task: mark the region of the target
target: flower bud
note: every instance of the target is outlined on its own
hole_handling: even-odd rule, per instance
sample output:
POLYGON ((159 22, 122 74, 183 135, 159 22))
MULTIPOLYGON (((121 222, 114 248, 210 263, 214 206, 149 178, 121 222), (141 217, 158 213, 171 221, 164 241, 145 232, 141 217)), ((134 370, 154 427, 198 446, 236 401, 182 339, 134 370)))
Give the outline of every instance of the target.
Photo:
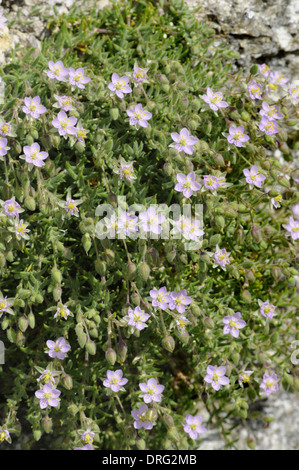
POLYGON ((86 343, 86 349, 89 354, 94 355, 96 354, 96 345, 92 340, 88 339, 86 343))
POLYGON ((24 347, 25 343, 25 337, 21 331, 18 331, 16 335, 16 344, 20 347, 24 347))
POLYGON ((178 332, 178 336, 181 341, 185 344, 188 344, 190 336, 189 335, 188 331, 185 329, 179 329, 178 332))
POLYGON ((259 71, 258 66, 259 65, 255 64, 250 68, 250 74, 252 75, 256 75, 258 72, 259 71))
POLYGON ((175 346, 175 342, 172 336, 168 335, 167 335, 163 338, 162 343, 162 345, 164 348, 165 349, 171 353, 174 351, 175 346))
POLYGON ((132 296, 131 294, 132 303, 137 306, 141 305, 140 304, 140 297, 138 293, 137 292, 133 292, 132 296))
POLYGON ((23 333, 27 330, 28 326, 28 319, 24 316, 23 316, 18 319, 18 326, 22 333, 23 331, 23 333))
POLYGON ((118 359, 121 364, 124 363, 125 360, 127 355, 127 351, 128 349, 126 344, 124 341, 120 341, 116 346, 117 356, 118 359))
POLYGON ((247 445, 251 450, 255 450, 255 442, 253 438, 251 437, 250 436, 247 440, 247 445))
POLYGON ((251 303, 252 302, 252 298, 250 292, 248 290, 245 290, 241 291, 241 296, 243 300, 247 303, 251 303))
POLYGON ((146 444, 144 440, 145 439, 137 438, 136 441, 136 446, 138 450, 145 450, 146 446, 146 444))
POLYGON ((82 237, 82 243, 85 251, 87 254, 90 249, 92 244, 90 236, 88 233, 85 233, 82 237))
POLYGON ((108 195, 108 200, 112 205, 112 206, 116 208, 117 206, 117 197, 114 193, 110 192, 108 195))
POLYGON ((116 361, 117 355, 115 351, 115 350, 110 347, 111 348, 108 348, 105 354, 106 359, 109 364, 113 366, 114 365, 116 361))
POLYGON ((111 119, 113 120, 117 120, 119 117, 119 112, 118 108, 111 108, 109 111, 111 119))
POLYGON ((26 142, 28 146, 31 146, 34 142, 34 140, 31 134, 28 134, 26 137, 26 142))
POLYGON ((162 418, 162 419, 164 423, 167 428, 171 428, 174 427, 174 421, 171 415, 169 415, 166 413, 165 413, 162 418))
POLYGON ((174 249, 166 253, 166 257, 167 261, 171 264, 173 264, 176 257, 176 249, 175 251, 174 249))
POLYGON ((98 260, 95 261, 95 268, 96 272, 102 276, 105 276, 107 268, 106 263, 98 259, 98 260))
POLYGON ((34 430, 33 431, 33 437, 35 441, 39 441, 42 435, 42 434, 41 430, 37 429, 36 429, 34 430))
POLYGON ((36 209, 36 203, 33 197, 29 196, 27 196, 24 201, 24 204, 27 209, 31 211, 35 211, 36 209))
POLYGON ((106 249, 104 252, 104 256, 107 262, 113 262, 115 258, 115 252, 110 249, 106 249))
POLYGON ((46 433, 48 434, 52 432, 52 419, 49 417, 47 416, 42 419, 42 426, 45 432, 46 433))
POLYGON ((218 214, 215 218, 216 225, 220 228, 223 229, 225 226, 225 220, 223 216, 219 215, 218 214))
POLYGON ((250 114, 246 111, 245 110, 241 112, 241 117, 243 121, 248 122, 249 122, 251 118, 250 114))
POLYGON ((67 390, 71 390, 73 387, 73 382, 71 376, 67 374, 63 373, 61 377, 61 380, 62 384, 67 390))
POLYGON ((53 289, 52 296, 53 294, 53 299, 57 302, 61 299, 62 291, 62 289, 60 285, 58 285, 53 289))
POLYGON ((33 313, 31 311, 28 315, 28 323, 31 329, 33 329, 35 326, 35 317, 33 313))
POLYGON ((171 427, 168 431, 168 435, 170 438, 171 439, 177 442, 178 442, 180 438, 177 430, 175 427, 171 427))
POLYGON ((62 275, 60 271, 56 268, 53 268, 51 272, 51 274, 52 280, 58 284, 61 284, 62 280, 62 275))
POLYGON ((78 412, 79 410, 77 406, 78 405, 72 404, 70 405, 69 405, 67 409, 69 413, 71 416, 75 416, 78 412))
POLYGON ((213 329, 214 327, 214 322, 210 317, 206 317, 203 319, 203 323, 205 327, 209 329, 213 329))
POLYGON ((142 264, 138 266, 137 273, 139 278, 145 282, 148 280, 150 273, 150 268, 146 263, 142 263, 142 264))
POLYGON ((253 225, 251 231, 252 236, 254 240, 258 243, 261 241, 261 232, 259 228, 253 225))

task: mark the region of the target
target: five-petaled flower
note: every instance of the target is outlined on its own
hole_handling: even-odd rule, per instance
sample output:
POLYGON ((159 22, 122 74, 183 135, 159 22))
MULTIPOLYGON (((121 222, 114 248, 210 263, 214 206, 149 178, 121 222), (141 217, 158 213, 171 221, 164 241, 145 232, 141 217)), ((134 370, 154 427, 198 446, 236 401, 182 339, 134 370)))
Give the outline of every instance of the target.
POLYGON ((228 254, 225 248, 217 250, 214 254, 214 258, 217 264, 218 264, 222 267, 224 267, 226 265, 230 264, 230 262, 228 254))
POLYGON ((123 98, 124 94, 131 93, 132 89, 129 85, 129 77, 125 76, 119 77, 117 73, 113 73, 111 83, 108 84, 108 88, 116 94, 119 98, 123 98))
POLYGON ((78 201, 73 200, 73 199, 70 198, 66 200, 65 205, 64 207, 67 212, 71 215, 77 215, 79 211, 78 206, 77 208, 78 201))
POLYGON ((26 97, 24 98, 25 106, 22 107, 24 113, 29 115, 34 118, 37 119, 39 118, 41 114, 45 113, 47 110, 45 106, 41 105, 39 96, 36 96, 32 98, 26 97))
POLYGON ((123 377, 123 373, 121 369, 119 369, 115 371, 108 370, 107 373, 107 379, 104 380, 103 383, 104 386, 111 389, 114 392, 119 392, 119 391, 123 385, 125 385, 128 381, 128 379, 124 378, 123 377))
POLYGON ((194 172, 190 172, 186 177, 186 175, 182 173, 178 173, 176 176, 178 183, 176 184, 174 189, 179 192, 183 192, 184 197, 189 198, 194 194, 192 193, 198 191, 201 187, 201 185, 197 182, 196 181, 196 176, 194 172))
POLYGON ((203 175, 204 184, 205 188, 210 190, 214 190, 218 189, 221 185, 221 180, 219 177, 212 175, 203 175))
POLYGON ((58 406, 60 399, 57 397, 59 397, 61 393, 58 389, 53 388, 51 383, 46 383, 42 389, 35 392, 35 396, 40 400, 40 408, 43 409, 47 407, 47 406, 56 407, 58 406))
POLYGON ((251 99, 257 99, 261 100, 262 98, 261 93, 262 89, 262 85, 253 80, 249 85, 247 89, 249 93, 251 99))
POLYGON ((57 357, 59 359, 64 359, 67 353, 71 348, 71 346, 66 341, 64 337, 59 337, 55 342, 51 340, 48 340, 46 344, 48 345, 49 350, 47 351, 50 357, 53 358, 57 357))
POLYGON ((211 384, 214 389, 214 390, 218 391, 221 387, 223 385, 228 385, 229 381, 228 377, 225 376, 226 369, 227 368, 223 366, 217 367, 218 368, 209 365, 207 368, 207 375, 203 378, 206 382, 211 384))
POLYGON ((125 179, 131 182, 134 179, 136 179, 136 177, 133 166, 133 163, 126 163, 128 164, 123 164, 120 168, 119 172, 120 176, 120 179, 126 178, 125 179))
POLYGON ((194 416, 187 414, 185 418, 186 423, 184 427, 184 431, 193 439, 197 439, 198 438, 200 434, 204 433, 208 430, 203 426, 202 425, 202 417, 198 415, 194 416))
POLYGON ((230 333, 235 338, 239 337, 239 329, 241 329, 245 327, 246 326, 246 322, 245 321, 241 319, 241 313, 237 311, 234 315, 230 316, 226 316, 223 318, 223 322, 225 325, 223 329, 223 333, 225 334, 229 334, 230 333))
POLYGON ((5 138, 0 138, 0 156, 3 156, 7 154, 7 139, 5 138))
POLYGON ((272 205, 276 208, 280 208, 281 207, 280 203, 283 199, 281 194, 278 194, 278 195, 272 198, 271 197, 271 201, 272 205))
POLYGON ((77 118, 73 116, 69 117, 67 115, 64 111, 60 111, 57 116, 53 121, 52 119, 52 125, 56 128, 57 128, 60 135, 63 136, 68 135, 66 134, 73 135, 77 135, 77 129, 75 126, 77 122, 77 118))
POLYGON ((295 221, 293 217, 289 217, 289 222, 287 225, 283 225, 284 228, 291 234, 291 238, 296 241, 299 237, 299 221, 295 221))
POLYGON ((4 123, 0 123, 0 135, 4 137, 10 134, 12 128, 11 124, 10 124, 6 122, 2 122, 4 123))
POLYGON ((49 155, 48 153, 44 151, 40 151, 40 146, 38 143, 34 143, 30 146, 25 146, 23 147, 23 151, 25 155, 25 161, 32 164, 37 167, 42 167, 45 165, 44 161, 49 155))
POLYGON ((228 107, 229 106, 227 102, 223 100, 223 96, 222 92, 213 92, 211 88, 209 86, 207 89, 207 93, 202 96, 203 99, 209 106, 213 111, 217 111, 220 108, 228 107))
POLYGON ((133 424, 135 429, 136 429, 145 428, 143 429, 149 430, 153 428, 153 423, 155 415, 153 413, 149 413, 149 409, 147 405, 146 404, 142 404, 138 409, 134 410, 131 411, 131 415, 132 415, 134 419, 134 423, 133 424))
POLYGON ((158 290, 154 289, 150 291, 150 295, 152 299, 152 306, 160 308, 163 310, 166 310, 170 301, 171 300, 169 295, 168 295, 166 287, 162 287, 158 290))
POLYGON ((247 370, 239 374, 238 381, 240 386, 243 387, 243 384, 248 383, 250 380, 250 375, 254 374, 253 373, 253 371, 247 370))
POLYGON ((19 213, 23 212, 24 211, 19 204, 15 201, 14 196, 13 198, 4 202, 4 210, 6 214, 12 217, 19 217, 19 213))
POLYGON ((89 430, 87 430, 82 434, 81 439, 84 444, 92 444, 94 439, 95 433, 89 430))
POLYGON ((270 73, 270 69, 268 65, 264 64, 260 65, 258 65, 259 70, 260 74, 264 76, 266 78, 268 77, 270 73))
POLYGON ((264 390, 267 396, 267 397, 272 393, 278 391, 279 387, 279 381, 277 376, 275 373, 269 374, 271 375, 264 374, 263 377, 262 383, 260 384, 260 388, 264 390))
POLYGON ((277 123, 275 120, 271 119, 264 115, 261 120, 259 124, 259 129, 267 135, 271 135, 276 134, 279 132, 277 127, 277 123))
POLYGON ((123 212, 119 218, 118 217, 117 225, 119 233, 124 235, 127 236, 131 236, 131 234, 135 233, 139 230, 137 225, 138 221, 138 217, 131 214, 127 212, 123 212))
POLYGON ((48 369, 45 369, 37 380, 38 382, 43 381, 46 383, 53 383, 55 386, 55 379, 54 375, 52 371, 48 369))
POLYGON ((134 125, 137 128, 138 125, 144 128, 146 128, 148 125, 147 121, 152 118, 152 114, 148 111, 143 110, 142 104, 138 104, 134 107, 136 108, 128 109, 126 112, 130 119, 129 121, 130 125, 134 125))
POLYGON ((165 220, 165 216, 160 214, 157 214, 155 208, 153 207, 149 207, 145 212, 141 212, 139 215, 139 219, 141 227, 144 232, 150 232, 156 234, 160 234, 162 229, 161 230, 161 225, 165 220))
POLYGON ((145 81, 146 79, 147 70, 143 69, 139 67, 134 67, 133 78, 137 83, 141 83, 145 81))
POLYGON ((246 134, 244 134, 244 127, 242 126, 237 127, 233 126, 229 126, 229 134, 227 138, 227 139, 230 144, 234 144, 238 147, 242 147, 244 142, 248 141, 250 137, 246 134))
POLYGON ((48 77, 52 79, 55 79, 59 81, 66 81, 66 78, 68 74, 69 73, 67 68, 65 68, 61 60, 54 63, 53 61, 49 61, 48 63, 49 69, 50 70, 46 71, 48 77))
POLYGON ((57 309, 56 314, 55 312, 54 318, 60 318, 67 319, 67 318, 70 314, 71 313, 69 309, 68 309, 66 305, 61 305, 63 306, 58 306, 57 309))
POLYGON ((150 317, 150 315, 145 313, 139 306, 138 306, 133 309, 131 308, 128 309, 128 319, 129 317, 128 325, 133 326, 138 330, 140 331, 147 327, 146 322, 150 317))
POLYGON ((260 173, 259 172, 257 166, 253 165, 250 170, 246 169, 243 170, 246 180, 246 182, 260 188, 266 178, 266 176, 260 173))
POLYGON ((260 308, 260 311, 261 315, 267 318, 272 319, 274 313, 276 308, 277 307, 272 304, 271 304, 268 301, 264 302, 263 302, 260 308))
POLYGON ((264 116, 271 120, 281 119, 283 118, 283 114, 281 112, 280 114, 279 107, 276 105, 271 106, 266 102, 264 101, 262 104, 262 108, 259 112, 260 116, 264 116))
POLYGON ((156 402, 160 402, 162 399, 162 395, 161 395, 165 387, 162 385, 158 384, 158 383, 155 378, 151 378, 145 383, 140 383, 139 386, 140 390, 144 393, 142 397, 145 403, 156 402))
POLYGON ((275 90, 276 90, 278 86, 282 86, 280 87, 287 86, 285 85, 289 82, 289 78, 285 77, 281 72, 277 71, 272 71, 274 72, 270 72, 269 81, 269 85, 270 89, 275 90))
POLYGON ((179 152, 183 151, 187 154, 192 155, 193 153, 193 146, 197 143, 199 139, 191 135, 188 129, 187 128, 183 128, 180 132, 179 134, 175 132, 176 133, 171 133, 171 136, 175 144, 171 144, 171 146, 174 146, 178 151, 179 152))
MULTIPOLYGON (((3 442, 8 441, 10 439, 10 435, 8 430, 6 429, 2 429, 0 426, 0 443, 3 442)), ((0 18, 0 28, 1 26, 1 16, 0 18)))
POLYGON ((7 300, 7 296, 3 297, 5 298, 0 298, 0 313, 6 312, 8 308, 13 304, 11 302, 10 304, 7 300))
POLYGON ((3 15, 3 11, 5 10, 1 9, 0 10, 0 29, 4 29, 5 25, 6 21, 7 23, 7 18, 3 15))
POLYGON ((75 70, 74 68, 70 68, 68 69, 69 77, 69 82, 73 87, 77 87, 80 89, 85 89, 85 85, 90 82, 90 78, 86 76, 85 76, 83 68, 79 68, 75 70))
POLYGON ((170 293, 169 309, 172 310, 176 309, 180 314, 184 313, 186 309, 186 306, 190 305, 192 302, 192 298, 187 295, 187 293, 186 289, 184 289, 178 292, 174 291, 170 293))
POLYGON ((15 234, 17 239, 20 240, 23 238, 24 239, 29 239, 29 236, 27 235, 26 234, 31 231, 27 228, 28 225, 23 222, 25 221, 21 220, 20 221, 15 223, 15 234))
POLYGON ((63 111, 67 112, 71 109, 72 105, 72 98, 64 95, 65 96, 59 96, 58 98, 58 102, 60 107, 63 111))

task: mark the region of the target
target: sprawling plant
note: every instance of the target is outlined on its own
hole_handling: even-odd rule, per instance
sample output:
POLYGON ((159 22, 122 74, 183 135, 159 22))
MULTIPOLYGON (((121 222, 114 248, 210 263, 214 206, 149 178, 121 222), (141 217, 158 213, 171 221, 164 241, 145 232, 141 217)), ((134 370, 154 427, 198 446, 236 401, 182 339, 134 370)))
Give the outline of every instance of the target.
MULTIPOLYGON (((0 207, 0 306, 2 343, 0 441, 15 440, 24 430, 31 435, 24 446, 33 449, 50 436, 51 449, 93 448, 102 449, 196 449, 206 430, 217 427, 229 446, 237 446, 233 429, 254 415, 249 404, 283 387, 290 392, 299 388, 293 346, 299 337, 295 277, 296 241, 299 237, 298 182, 293 160, 298 132, 298 87, 290 85, 287 78, 263 64, 251 67, 250 76, 230 73, 230 61, 238 55, 225 44, 215 43, 215 33, 208 25, 198 21, 180 0, 164 1, 126 0, 102 11, 82 12, 75 7, 67 14, 48 19, 49 34, 40 51, 16 48, 1 73, 5 86, 5 98, 1 108, 0 137, 0 207), (208 422, 200 417, 203 407, 209 412, 208 422)), ((254 436, 248 435, 248 446, 254 447, 254 436)))

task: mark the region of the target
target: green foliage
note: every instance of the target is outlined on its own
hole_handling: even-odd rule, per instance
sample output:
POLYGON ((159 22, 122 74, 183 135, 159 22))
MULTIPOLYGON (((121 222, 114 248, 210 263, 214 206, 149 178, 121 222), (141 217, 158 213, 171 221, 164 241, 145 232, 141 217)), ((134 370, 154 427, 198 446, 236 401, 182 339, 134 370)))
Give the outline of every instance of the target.
MULTIPOLYGON (((3 295, 13 299, 13 314, 3 313, 1 337, 6 346, 4 365, 0 365, 2 406, 0 424, 5 421, 11 433, 20 434, 20 416, 31 423, 32 435, 25 448, 34 448, 44 433, 52 433, 51 448, 70 449, 80 444, 79 430, 96 430, 95 447, 99 449, 132 449, 196 448, 197 443, 188 438, 183 429, 185 414, 196 414, 202 405, 210 412, 208 426, 217 426, 229 445, 233 445, 231 418, 251 418, 249 404, 261 395, 260 385, 264 372, 271 371, 283 378, 283 387, 293 392, 295 368, 292 364, 290 344, 298 329, 295 310, 298 305, 294 277, 295 243, 288 239, 282 224, 287 224, 292 207, 298 200, 298 193, 292 180, 292 151, 295 146, 297 117, 293 107, 283 108, 286 120, 296 119, 293 127, 285 125, 286 136, 265 136, 258 129, 258 107, 246 94, 247 77, 230 74, 230 60, 236 55, 225 44, 215 45, 215 33, 209 26, 197 20, 181 1, 126 0, 101 11, 93 10, 88 15, 74 7, 69 14, 51 18, 48 23, 49 37, 42 42, 42 51, 16 49, 1 74, 6 84, 5 104, 1 106, 2 119, 14 123, 15 137, 9 138, 9 152, 0 163, 5 179, 0 180, 0 198, 4 201, 14 197, 25 210, 21 215, 30 230, 28 240, 17 240, 9 230, 8 217, 0 217, 0 288, 3 295), (180 240, 101 240, 97 237, 95 208, 100 204, 115 204, 117 196, 125 196, 128 204, 174 204, 187 202, 174 189, 178 171, 186 174, 193 170, 199 178, 207 174, 223 175, 231 186, 213 193, 206 191, 193 196, 192 203, 203 204, 204 242, 196 251, 187 251, 180 240), (57 113, 54 95, 71 94, 69 85, 47 78, 48 60, 62 60, 66 67, 83 68, 90 81, 85 90, 72 92, 75 110, 69 113, 78 118, 88 132, 84 145, 60 137, 51 124, 57 113), (62 391, 60 407, 49 410, 52 420, 34 395, 40 373, 49 366, 46 342, 64 336, 72 349, 63 361, 53 359, 51 369, 59 372, 57 387, 62 391), (193 301, 186 315, 190 322, 185 335, 175 327, 174 316, 151 307, 149 291, 166 285, 168 292, 185 289, 193 301), (138 384, 154 377, 165 386, 162 402, 156 405, 157 421, 152 431, 135 430, 130 412, 142 404, 138 384), (122 100, 110 94, 107 86, 114 71, 121 76, 133 71, 134 62, 147 70, 148 81, 122 100), (50 154, 43 168, 29 171, 27 162, 19 159, 23 147, 35 141, 50 154), (192 157, 169 147, 172 132, 178 132, 185 126, 199 139, 192 157), (207 365, 226 366, 231 385, 216 392, 204 381, 207 365), (130 104, 142 103, 153 115, 146 129, 130 127, 126 111, 130 104), (140 305, 151 317, 145 330, 133 332, 123 321, 128 309, 140 305), (223 91, 230 106, 223 113, 210 111, 201 98, 207 87, 223 91), (121 369, 128 380, 124 391, 110 395, 103 385, 107 369, 121 369), (24 96, 38 96, 48 111, 38 120, 27 120, 22 110, 24 96), (244 125, 251 142, 239 149, 228 145, 225 135, 230 124, 244 125), (223 334, 223 317, 239 311, 247 324, 236 339, 223 334), (267 189, 250 188, 244 181, 243 170, 255 164, 267 177, 267 189), (115 171, 121 158, 134 165, 136 179, 131 183, 120 179, 115 171), (217 245, 228 250, 231 262, 225 270, 213 267, 212 256, 217 245), (63 206, 69 190, 74 200, 80 200, 79 217, 66 216, 63 206), (258 300, 268 301, 278 307, 271 321, 260 315, 258 300), (282 208, 274 210, 269 203, 274 191, 282 185, 283 189, 282 208), (247 387, 241 388, 238 383, 239 373, 248 369, 255 371, 247 387), (53 318, 58 304, 67 306, 72 314, 66 318, 53 318), (284 159, 281 164, 272 152, 278 147, 282 150, 284 159), (174 420, 168 431, 167 421, 174 420)), ((258 73, 254 65, 250 73, 258 73)))

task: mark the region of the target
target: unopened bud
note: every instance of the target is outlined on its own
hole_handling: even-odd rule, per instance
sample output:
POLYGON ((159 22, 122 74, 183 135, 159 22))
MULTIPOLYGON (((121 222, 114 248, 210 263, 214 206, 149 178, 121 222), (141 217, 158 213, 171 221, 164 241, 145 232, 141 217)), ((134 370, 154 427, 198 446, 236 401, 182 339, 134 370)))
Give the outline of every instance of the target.
POLYGON ((96 354, 96 345, 92 340, 88 339, 86 343, 86 349, 89 354, 94 355, 96 354))
POLYGON ((52 419, 49 417, 47 416, 42 419, 42 426, 45 432, 46 433, 48 434, 52 432, 52 419))
POLYGON ((174 350, 175 346, 175 342, 172 336, 168 335, 167 335, 163 338, 162 342, 162 346, 168 351, 172 353, 174 350))
POLYGON ((110 347, 111 348, 108 348, 105 354, 106 359, 110 365, 114 365, 116 361, 117 355, 115 351, 115 350, 110 347))
POLYGON ((139 278, 145 282, 148 280, 150 273, 150 268, 146 263, 142 263, 142 264, 138 266, 138 274, 139 278))

